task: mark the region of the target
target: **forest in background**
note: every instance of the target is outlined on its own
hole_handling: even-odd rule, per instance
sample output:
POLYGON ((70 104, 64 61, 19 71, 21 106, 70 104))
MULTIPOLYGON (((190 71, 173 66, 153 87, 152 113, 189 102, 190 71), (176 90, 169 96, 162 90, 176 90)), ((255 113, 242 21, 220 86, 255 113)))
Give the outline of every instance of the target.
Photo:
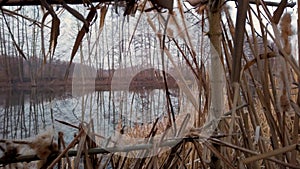
MULTIPOLYGON (((74 69, 74 65, 77 63, 72 63, 70 70, 71 73, 66 80, 65 75, 69 63, 65 61, 54 60, 50 63, 44 64, 42 59, 32 57, 28 60, 24 60, 24 58, 20 58, 4 56, 0 56, 0 85, 2 90, 12 88, 16 90, 31 90, 32 87, 46 88, 68 88, 69 92, 71 90, 72 80, 72 73, 74 69)), ((161 75, 162 71, 151 68, 138 73, 134 78, 131 84, 131 90, 137 89, 135 90, 141 89, 144 87, 152 89, 164 88, 163 79, 161 75)), ((110 90, 111 81, 114 74, 115 70, 108 70, 98 69, 94 79, 95 83, 95 90, 110 90)), ((176 87, 176 81, 168 74, 167 79, 170 87, 176 87)), ((138 68, 125 68, 121 71, 130 72, 134 69, 138 68)), ((96 68, 90 67, 92 69, 96 68)))

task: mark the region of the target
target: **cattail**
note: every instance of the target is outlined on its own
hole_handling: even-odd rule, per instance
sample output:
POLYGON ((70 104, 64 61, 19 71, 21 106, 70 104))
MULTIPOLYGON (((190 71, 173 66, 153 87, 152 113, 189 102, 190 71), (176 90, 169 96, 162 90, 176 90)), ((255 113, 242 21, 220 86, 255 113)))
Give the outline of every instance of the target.
POLYGON ((291 45, 289 41, 289 36, 291 36, 293 34, 291 26, 291 14, 289 13, 287 13, 283 15, 281 21, 280 25, 281 29, 281 35, 283 40, 283 44, 284 50, 289 56, 291 53, 291 45))
POLYGON ((287 93, 287 89, 285 81, 286 81, 285 78, 284 74, 283 72, 279 73, 281 74, 281 79, 283 83, 282 91, 282 95, 280 97, 280 104, 282 111, 287 112, 290 108, 290 104, 289 99, 287 93))
POLYGON ((287 94, 285 89, 284 89, 282 94, 280 98, 280 104, 282 111, 286 112, 289 111, 290 107, 290 106, 287 94))

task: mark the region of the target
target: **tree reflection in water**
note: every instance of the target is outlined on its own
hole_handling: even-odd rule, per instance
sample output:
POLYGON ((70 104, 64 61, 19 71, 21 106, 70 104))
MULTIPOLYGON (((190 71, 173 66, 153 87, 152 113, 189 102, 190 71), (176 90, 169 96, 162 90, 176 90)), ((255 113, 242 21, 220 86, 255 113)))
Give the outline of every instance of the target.
MULTIPOLYGON (((104 136, 108 137, 117 126, 120 121, 127 127, 133 127, 137 125, 154 122, 156 118, 160 118, 166 115, 166 103, 164 91, 160 89, 132 91, 98 91, 81 96, 72 97, 69 91, 63 90, 56 90, 33 88, 30 90, 6 90, 0 93, 0 134, 3 139, 22 139, 36 136, 39 133, 48 129, 54 129, 55 132, 64 131, 66 141, 73 140, 73 133, 77 132, 76 129, 68 127, 55 121, 55 119, 62 120, 77 126, 83 121, 88 122, 92 119, 94 123, 96 132, 104 136)), ((177 114, 179 111, 179 105, 177 99, 179 89, 171 89, 173 105, 177 114)))

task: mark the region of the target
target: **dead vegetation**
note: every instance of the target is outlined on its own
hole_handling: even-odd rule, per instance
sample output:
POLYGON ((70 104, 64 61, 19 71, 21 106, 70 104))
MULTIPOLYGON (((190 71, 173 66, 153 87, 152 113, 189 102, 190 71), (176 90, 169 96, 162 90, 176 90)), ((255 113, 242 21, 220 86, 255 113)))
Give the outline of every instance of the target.
MULTIPOLYGON (((63 135, 70 134, 60 132, 57 136, 57 143, 52 137, 40 135, 30 142, 4 140, 4 145, 0 148, 4 153, 0 160, 3 167, 18 168, 30 161, 41 160, 38 167, 43 168, 52 168, 56 165, 60 168, 242 168, 300 168, 299 118, 300 112, 299 82, 300 72, 297 55, 299 48, 293 49, 291 36, 297 32, 292 32, 291 14, 281 9, 283 3, 285 9, 287 1, 283 0, 278 6, 278 10, 272 14, 264 1, 255 1, 258 3, 250 6, 248 1, 238 1, 238 13, 237 22, 242 25, 235 26, 225 2, 211 0, 199 3, 193 2, 199 12, 197 24, 201 24, 203 34, 207 35, 211 41, 210 49, 212 54, 219 63, 217 67, 210 67, 204 58, 205 46, 200 46, 200 52, 196 51, 191 39, 200 37, 191 37, 185 22, 184 4, 177 0, 178 7, 168 12, 158 1, 138 1, 132 5, 132 1, 126 3, 125 15, 136 14, 139 20, 143 13, 147 18, 148 27, 154 32, 160 47, 159 53, 172 61, 175 57, 169 48, 174 47, 182 60, 186 63, 196 77, 199 97, 195 97, 188 87, 187 83, 183 83, 184 91, 196 110, 186 109, 186 114, 175 115, 169 102, 166 119, 157 119, 154 123, 127 127, 119 123, 116 138, 107 138, 98 134, 95 130, 93 121, 78 125, 68 123, 64 121, 57 121, 78 130, 71 143, 65 143, 63 135), (33 155, 21 154, 19 148, 20 144, 29 146, 33 151, 33 155), (213 81, 218 74, 222 75, 218 85, 213 81), (211 74, 206 70, 217 69, 225 72, 215 72, 211 74), (210 31, 204 32, 208 21, 210 25, 210 31), (243 41, 248 42, 248 49, 243 48, 243 41), (206 119, 213 119, 210 124, 206 124, 206 119), (269 48, 270 43, 274 44, 277 48, 269 48), (122 142, 126 136, 130 138, 127 142, 122 142), (217 111, 223 111, 222 115, 218 115, 217 111), (196 113, 191 117, 190 111, 196 113), (159 18, 154 21, 150 17, 159 18), (177 124, 176 120, 182 121, 177 124), (184 51, 182 46, 186 47, 184 51)), ((86 3, 89 7, 87 17, 83 17, 79 12, 64 4, 65 9, 82 22, 72 49, 70 59, 70 65, 81 46, 81 42, 88 33, 95 16, 99 15, 100 34, 106 22, 110 22, 107 18, 106 14, 108 10, 117 10, 118 4, 110 2, 96 4, 86 3), (112 4, 116 8, 109 8, 112 4)), ((45 1, 41 1, 44 11, 45 18, 49 13, 52 17, 48 55, 43 45, 43 58, 45 63, 52 59, 55 51, 58 36, 61 29, 59 18, 53 8, 45 1)), ((21 57, 27 58, 15 40, 13 46, 21 57)), ((2 17, 14 16, 14 11, 2 10, 2 17)), ((165 73, 162 74, 165 81, 166 98, 170 99, 165 73)), ((138 23, 129 39, 129 47, 132 42, 138 23)), ((67 70, 65 79, 69 74, 67 70)))

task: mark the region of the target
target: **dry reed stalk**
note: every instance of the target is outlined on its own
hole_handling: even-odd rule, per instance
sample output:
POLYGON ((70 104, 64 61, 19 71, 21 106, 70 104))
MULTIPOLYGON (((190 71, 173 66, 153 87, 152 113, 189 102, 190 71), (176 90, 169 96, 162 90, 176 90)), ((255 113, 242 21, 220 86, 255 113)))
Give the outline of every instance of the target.
MULTIPOLYGON (((59 132, 58 135, 58 141, 59 139, 58 144, 62 144, 62 148, 65 149, 66 149, 66 147, 65 142, 63 136, 64 136, 62 132, 59 132)), ((67 153, 66 152, 66 156, 68 167, 68 169, 71 169, 71 165, 72 167, 70 159, 67 153)), ((62 162, 61 165, 63 165, 62 162)), ((60 166, 59 164, 58 166, 60 166)))
MULTIPOLYGON (((239 147, 235 145, 228 143, 222 141, 217 139, 208 139, 210 140, 218 144, 219 144, 230 147, 234 149, 236 149, 240 150, 245 153, 247 154, 256 155, 261 155, 255 151, 243 148, 244 147, 239 147)), ((284 162, 274 158, 275 157, 267 157, 266 160, 270 160, 271 161, 287 167, 296 168, 300 168, 300 167, 298 167, 294 165, 287 163, 284 162)))
POLYGON ((68 122, 56 119, 54 120, 56 121, 67 126, 69 126, 76 129, 80 129, 81 128, 77 126, 69 123, 68 122))
MULTIPOLYGON (((257 125, 256 123, 259 121, 256 114, 257 111, 255 111, 256 108, 253 101, 250 101, 252 100, 252 96, 248 94, 250 94, 249 88, 248 90, 247 83, 246 81, 246 86, 243 82, 242 85, 242 92, 246 94, 244 96, 249 98, 250 100, 248 100, 250 110, 254 110, 254 111, 250 111, 251 123, 253 126, 254 129, 257 125)), ((248 124, 246 122, 248 121, 246 116, 244 114, 243 116, 243 120, 241 124, 246 123, 244 124, 248 124)), ((247 143, 251 143, 250 137, 245 137, 244 139, 248 138, 249 141, 245 142, 247 143)), ((255 49, 257 45, 255 45, 256 43, 255 38, 254 36, 254 47, 255 49)), ((253 51, 257 51, 258 50, 254 50, 252 46, 251 48, 251 44, 250 46, 251 50, 253 51)), ((252 144, 248 144, 248 147, 249 145, 252 150, 253 148, 252 144)), ((250 70, 249 70, 250 72, 249 72, 252 78, 253 79, 254 79, 253 76, 250 70)), ((250 13, 249 12, 250 20, 252 22, 250 13)), ((244 129, 243 134, 244 132, 247 136, 248 132, 246 134, 244 129)), ((251 129, 248 126, 247 130, 251 129)), ((253 52, 255 56, 255 53, 257 56, 256 52, 253 52)), ((247 79, 243 78, 244 81, 247 79)), ((241 128, 243 129, 242 125, 241 128)), ((244 146, 246 146, 245 144, 244 146)))
MULTIPOLYGON (((42 23, 37 20, 33 19, 29 17, 16 12, 8 9, 2 8, 2 9, 4 13, 5 14, 13 17, 17 16, 29 21, 30 22, 33 24, 39 26, 37 27, 41 27, 41 25, 42 23)), ((50 28, 52 27, 45 25, 45 27, 50 28)))
MULTIPOLYGON (((148 155, 150 151, 151 150, 147 149, 144 151, 140 151, 138 156, 136 157, 138 157, 135 163, 134 168, 140 168, 144 165, 146 158, 148 155)), ((153 138, 156 134, 157 130, 156 126, 158 122, 159 118, 157 118, 152 127, 152 128, 149 133, 147 137, 146 138, 145 143, 152 142, 150 141, 154 139, 153 138)))
MULTIPOLYGON (((293 135, 292 133, 293 138, 292 143, 295 144, 299 142, 299 120, 300 114, 298 109, 298 114, 295 110, 295 115, 293 129, 293 135)), ((298 65, 300 65, 300 31, 300 12, 299 12, 298 13, 297 24, 297 29, 298 37, 297 35, 298 45, 298 65)), ((297 160, 300 155, 299 154, 296 150, 294 150, 291 155, 292 156, 291 161, 291 163, 295 165, 297 164, 297 160)), ((300 90, 298 85, 297 102, 297 104, 300 105, 300 90)), ((300 8, 300 3, 296 3, 298 4, 297 6, 298 12, 299 10, 300 8)), ((299 84, 300 82, 300 76, 297 77, 298 83, 299 84)))
POLYGON ((3 11, 3 9, 1 9, 2 15, 3 17, 8 30, 14 45, 16 49, 22 57, 26 60, 27 60, 26 56, 23 51, 22 49, 16 41, 12 31, 9 25, 5 15, 3 11))
POLYGON ((134 36, 137 29, 137 27, 138 25, 144 10, 147 2, 149 1, 145 0, 144 1, 140 3, 142 4, 141 12, 138 18, 137 23, 134 28, 128 44, 127 50, 129 51, 130 46, 132 42, 134 36))
POLYGON ((162 165, 163 168, 169 168, 169 167, 173 160, 175 156, 177 151, 181 148, 182 144, 181 143, 183 142, 179 142, 177 145, 171 148, 169 156, 167 156, 167 157, 163 164, 162 165))
MULTIPOLYGON (((285 128, 288 126, 284 124, 280 126, 282 126, 281 132, 282 131, 283 131, 282 134, 283 132, 285 136, 282 137, 282 141, 280 142, 286 142, 286 143, 290 142, 289 140, 290 136, 289 138, 290 133, 288 132, 286 132, 285 128)), ((269 75, 271 78, 270 77, 272 85, 273 96, 272 98, 276 99, 276 90, 274 80, 272 80, 273 76, 272 77, 271 72, 269 68, 269 75)), ((282 102, 280 103, 283 103, 283 99, 284 100, 282 96, 281 100, 282 102)), ((275 112, 277 112, 279 111, 276 111, 276 107, 274 104, 275 110, 275 112)), ((273 104, 275 103, 273 102, 271 98, 272 105, 273 104)), ((270 111, 272 112, 272 116, 274 115, 273 112, 274 111, 270 111)), ((277 128, 279 127, 276 127, 277 132, 278 131, 277 128)), ((270 130, 275 130, 271 128, 270 130)), ((274 117, 275 121, 278 121, 275 119, 274 117)), ((290 158, 288 157, 287 157, 288 159, 290 158)), ((287 104, 282 104, 285 105, 287 104)), ((276 101, 275 102, 276 104, 276 101)))
MULTIPOLYGON (((192 50, 190 52, 194 62, 196 65, 198 71, 199 69, 197 61, 196 56, 196 55, 193 43, 192 43, 190 35, 188 31, 188 30, 185 17, 184 13, 183 6, 182 2, 179 0, 177 0, 180 16, 182 20, 181 20, 183 24, 183 29, 184 27, 185 34, 188 44, 187 46, 192 50)), ((176 19, 173 20, 176 22, 176 19)), ((178 23, 177 24, 178 26, 178 23)))
POLYGON ((188 157, 189 159, 190 154, 192 150, 192 147, 190 147, 190 148, 186 146, 186 142, 183 142, 183 147, 181 151, 182 152, 177 152, 177 154, 175 158, 173 160, 169 168, 173 168, 178 167, 183 168, 187 168, 186 163, 188 157), (186 151, 187 150, 189 151, 186 151))
POLYGON ((107 167, 111 161, 112 165, 113 164, 112 161, 113 157, 113 153, 111 153, 105 162, 103 166, 103 168, 107 168, 107 167))
MULTIPOLYGON (((224 118, 223 133, 217 133, 217 136, 227 136, 228 142, 212 138, 207 139, 210 142, 205 142, 205 146, 227 165, 232 168, 238 165, 242 168, 258 168, 259 164, 271 169, 279 165, 292 168, 298 168, 297 163, 298 157, 296 156, 298 152, 295 147, 298 142, 298 137, 300 108, 296 103, 296 99, 290 96, 291 90, 288 86, 283 90, 280 99, 277 95, 281 92, 276 87, 280 78, 274 76, 268 60, 275 55, 267 52, 267 42, 266 40, 269 36, 275 42, 284 58, 283 63, 292 67, 292 69, 299 77, 300 73, 299 68, 293 59, 289 55, 291 51, 288 39, 290 26, 286 28, 287 32, 283 32, 284 40, 283 47, 280 42, 278 25, 272 25, 275 33, 275 38, 267 28, 266 24, 262 22, 264 15, 257 5, 258 13, 251 12, 252 8, 248 10, 248 16, 254 44, 250 44, 251 52, 255 58, 250 61, 244 56, 245 63, 241 78, 240 91, 232 89, 230 80, 227 76, 227 89, 228 106, 231 110, 226 116, 232 115, 231 119, 224 118), (263 45, 264 54, 259 54, 258 51, 259 46, 253 19, 254 14, 259 21, 260 30, 265 43, 263 45), (286 114, 281 115, 277 103, 281 103, 281 106, 284 112, 288 112, 289 101, 294 112, 294 120, 293 129, 291 128, 292 118, 286 114), (222 147, 229 147, 228 151, 221 153, 213 147, 210 143, 218 144, 222 147), (254 73, 250 68, 254 65, 258 65, 259 79, 258 81, 254 73), (249 86, 250 81, 254 84, 255 92, 259 96, 254 96, 249 86), (239 105, 243 105, 244 101, 247 109, 239 109, 239 105), (294 156, 289 155, 288 151, 292 151, 294 156), (256 161, 254 165, 248 164, 256 161), (241 132, 238 134, 231 134, 231 133, 241 132), (245 77, 246 73, 250 78, 245 77), (241 94, 238 99, 237 94, 241 94)), ((139 150, 154 147, 151 144, 138 147, 129 147, 112 149, 103 167, 107 167, 110 162, 113 167, 128 168, 135 166, 138 168, 144 167, 169 168, 176 166, 183 167, 189 167, 185 162, 189 161, 192 167, 207 168, 207 162, 202 158, 202 154, 205 150, 199 142, 193 140, 193 145, 189 144, 188 141, 183 141, 174 147, 169 151, 153 157, 145 158, 138 160, 119 156, 113 153, 115 151, 132 151, 136 148, 139 150), (199 159, 201 164, 194 162, 199 159)), ((173 21, 179 32, 182 31, 182 39, 186 39, 190 46, 188 50, 193 58, 191 62, 179 46, 178 42, 172 37, 174 42, 183 58, 192 70, 201 83, 200 87, 204 92, 201 96, 205 97, 205 104, 202 109, 199 105, 197 128, 202 124, 200 116, 204 116, 208 114, 208 102, 210 95, 208 78, 204 70, 200 75, 199 60, 195 59, 194 51, 186 27, 182 30, 174 16, 173 21), (195 62, 196 68, 192 66, 195 62)), ((234 38, 231 18, 227 13, 226 18, 229 25, 231 36, 226 31, 226 27, 224 22, 223 29, 223 37, 222 41, 226 63, 223 63, 223 69, 227 72, 229 77, 233 74, 232 69, 233 65, 231 64, 233 51, 232 40, 234 38)), ((168 121, 162 120, 162 123, 155 124, 156 128, 147 126, 136 126, 127 133, 133 137, 150 137, 161 132, 159 130, 165 130, 168 121)), ((89 142, 87 135, 86 134, 81 140, 77 154, 76 162, 78 166, 80 158, 78 154, 84 154, 87 161, 91 160, 87 155, 98 148, 93 149, 93 143, 89 142), (88 148, 92 148, 89 152, 86 147, 88 142, 88 148)), ((263 2, 259 1, 267 15, 267 18, 271 20, 272 16, 263 2)), ((287 77, 292 77, 291 71, 287 68, 281 81, 286 81, 287 77)), ((188 116, 182 116, 182 130, 177 131, 180 135, 185 127, 188 116)), ((158 31, 150 19, 148 21, 154 32, 158 31)), ((103 27, 105 11, 102 13, 100 27, 103 27)), ((166 48, 164 51, 170 59, 174 58, 166 48)), ((160 145, 164 144, 165 135, 162 135, 160 145)), ((168 28, 167 32, 171 37, 174 32, 168 28)), ((194 133, 190 133, 189 137, 199 134, 195 129, 194 133)), ((198 100, 191 97, 195 105, 198 100)), ((91 168, 91 162, 87 162, 87 167, 91 168)), ((98 149, 98 152, 109 153, 106 151, 98 149)), ((246 32, 247 40, 251 39, 246 32)), ((140 154, 147 155, 147 151, 140 154)), ((69 146, 63 151, 66 153, 69 146)), ((98 161, 99 162, 103 159, 103 155, 98 161)), ((183 12, 179 11, 182 18, 183 12)), ((132 39, 135 33, 130 38, 132 39)), ((181 118, 176 117, 176 120, 181 118)))
MULTIPOLYGON (((82 153, 84 152, 86 144, 87 133, 85 132, 83 132, 79 138, 78 137, 79 141, 77 150, 77 154, 74 160, 74 168, 78 168, 79 166, 80 161, 82 153)), ((85 126, 81 126, 84 127, 80 130, 82 130, 86 131, 86 129, 83 129, 85 126)))
POLYGON ((258 154, 260 155, 250 157, 243 160, 243 161, 245 164, 250 163, 254 161, 261 160, 259 159, 264 159, 269 157, 276 156, 276 155, 285 153, 293 150, 298 149, 299 145, 295 144, 288 146, 274 150, 263 154, 258 154))
MULTIPOLYGON (((268 87, 269 81, 267 77, 267 62, 264 63, 266 64, 259 63, 259 59, 258 62, 258 68, 260 72, 260 78, 262 85, 263 89, 262 92, 258 90, 257 92, 258 94, 259 99, 258 99, 266 109, 264 110, 266 110, 264 114, 268 123, 269 126, 276 130, 269 130, 271 131, 272 141, 274 144, 274 148, 278 148, 279 147, 277 139, 277 136, 276 136, 279 130, 272 115, 272 110, 271 106, 273 102, 272 101, 271 95, 269 92, 268 87)), ((262 152, 265 152, 266 150, 266 146, 264 143, 260 142, 259 141, 259 146, 262 152)), ((260 23, 261 32, 265 32, 263 31, 264 26, 263 23, 260 23)), ((271 168, 271 165, 273 164, 267 163, 266 166, 267 168, 271 168)), ((257 16, 260 20, 261 19, 261 15, 260 12, 258 12, 257 16)), ((267 35, 263 35, 264 37, 267 35)), ((258 57, 257 57, 258 59, 260 58, 258 57)))
MULTIPOLYGON (((192 142, 195 149, 196 154, 197 152, 198 157, 200 160, 201 166, 206 169, 207 167, 208 166, 204 163, 204 159, 202 157, 203 155, 200 147, 200 143, 195 141, 194 139, 192 142)), ((194 165, 194 161, 196 161, 192 159, 191 163, 193 164, 192 167, 194 165)))
MULTIPOLYGON (((230 163, 232 162, 229 162, 227 158, 220 153, 215 147, 211 145, 212 144, 205 141, 204 144, 205 146, 211 150, 213 154, 214 154, 219 158, 226 164, 226 166, 232 169, 236 168, 230 163)), ((216 164, 210 164, 213 166, 216 164)))
POLYGON ((70 149, 78 142, 78 140, 84 132, 85 131, 81 128, 78 134, 68 146, 54 159, 56 160, 52 160, 54 161, 49 165, 47 169, 49 169, 53 168, 58 161, 66 154, 69 150, 70 149))
MULTIPOLYGON (((248 119, 248 114, 245 114, 243 110, 242 109, 238 111, 237 112, 238 116, 240 116, 239 121, 238 119, 237 124, 241 125, 245 125, 237 128, 235 127, 234 126, 235 130, 241 130, 244 142, 244 143, 238 140, 240 138, 236 137, 232 137, 231 139, 237 144, 241 144, 246 147, 252 147, 252 141, 250 135, 252 134, 248 131, 252 128, 249 126, 248 119)), ((228 106, 232 109, 233 106, 237 104, 233 104, 234 97, 231 93, 234 93, 230 87, 227 87, 229 100, 229 104, 228 106), (230 95, 231 94, 231 97, 229 97, 230 95)), ((245 85, 244 80, 246 79, 242 76, 241 88, 241 92, 242 92, 244 97, 247 97, 250 93, 249 94, 249 89, 245 88, 245 85)), ((237 150, 234 156, 230 155, 233 153, 233 150, 228 150, 227 153, 229 158, 237 159, 237 157, 239 157, 240 152, 238 151, 237 150)), ((231 40, 226 36, 224 37, 226 37, 225 41, 227 41, 223 44, 228 44, 229 48, 231 45, 231 40)), ((231 121, 230 124, 231 126, 229 130, 233 130, 233 124, 237 125, 231 121)), ((226 65, 231 65, 231 62, 227 63, 232 59, 228 57, 226 65)), ((234 102, 238 102, 240 104, 241 104, 241 100, 239 99, 234 102)), ((250 109, 252 106, 252 102, 247 102, 250 103, 250 109)), ((251 20, 251 14, 250 16, 250 22, 251 20)), ((227 18, 227 20, 229 20, 230 21, 231 20, 227 18)), ((231 49, 230 51, 232 52, 233 50, 231 49)), ((249 84, 247 83, 246 83, 247 86, 249 84)), ((231 86, 229 83, 228 86, 231 86)), ((251 97, 252 99, 252 96, 248 96, 251 97)), ((258 120, 253 120, 256 121, 258 120)))

